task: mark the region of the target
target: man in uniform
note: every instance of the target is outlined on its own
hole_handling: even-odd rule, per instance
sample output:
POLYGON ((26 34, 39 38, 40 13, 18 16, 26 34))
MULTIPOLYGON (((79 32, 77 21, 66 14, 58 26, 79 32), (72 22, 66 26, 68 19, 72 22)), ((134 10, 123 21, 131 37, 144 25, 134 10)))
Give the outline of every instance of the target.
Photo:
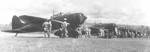
POLYGON ((67 36, 68 32, 67 28, 69 24, 70 23, 66 22, 67 18, 64 18, 64 21, 61 26, 62 28, 62 32, 63 30, 62 36, 68 37, 68 34, 67 36))
POLYGON ((78 32, 80 39, 83 35, 82 31, 84 31, 83 28, 84 30, 83 25, 79 25, 81 26, 76 29, 77 33, 78 32))
POLYGON ((51 27, 49 20, 45 21, 47 22, 44 22, 42 26, 43 26, 44 30, 44 37, 48 36, 49 38, 50 34, 50 28, 51 30, 50 25, 51 27))
POLYGON ((119 35, 120 35, 117 27, 114 27, 115 38, 116 37, 117 39, 119 35))
POLYGON ((104 37, 105 35, 105 33, 104 28, 101 28, 99 29, 100 33, 99 37, 104 37))
POLYGON ((91 29, 89 29, 89 28, 86 24, 84 27, 85 32, 87 37, 90 37, 91 35, 91 29))

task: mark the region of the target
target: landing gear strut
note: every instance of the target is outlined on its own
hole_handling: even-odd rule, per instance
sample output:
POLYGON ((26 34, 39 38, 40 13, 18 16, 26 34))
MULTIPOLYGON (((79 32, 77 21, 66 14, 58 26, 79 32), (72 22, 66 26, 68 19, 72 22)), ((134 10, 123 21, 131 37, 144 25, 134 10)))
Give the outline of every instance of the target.
POLYGON ((18 33, 16 33, 15 37, 17 37, 18 33))

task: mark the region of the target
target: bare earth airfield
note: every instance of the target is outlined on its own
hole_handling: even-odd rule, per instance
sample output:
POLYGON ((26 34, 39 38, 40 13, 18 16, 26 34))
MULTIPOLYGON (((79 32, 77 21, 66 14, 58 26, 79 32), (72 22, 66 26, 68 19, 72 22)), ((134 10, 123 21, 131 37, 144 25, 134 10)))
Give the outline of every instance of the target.
POLYGON ((72 38, 43 38, 43 34, 39 32, 33 33, 27 33, 19 34, 19 36, 18 37, 14 37, 15 34, 13 33, 8 33, 0 32, 0 50, 1 50, 0 52, 149 52, 150 50, 150 40, 148 39, 109 39, 93 38, 76 38, 78 39, 72 38))

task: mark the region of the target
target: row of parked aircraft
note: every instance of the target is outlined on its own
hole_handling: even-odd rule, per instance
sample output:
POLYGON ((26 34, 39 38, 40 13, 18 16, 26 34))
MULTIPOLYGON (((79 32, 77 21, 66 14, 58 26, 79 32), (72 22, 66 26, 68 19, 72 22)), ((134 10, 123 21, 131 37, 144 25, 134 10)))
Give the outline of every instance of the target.
MULTIPOLYGON (((14 15, 12 19, 12 29, 10 30, 3 30, 3 32, 9 32, 18 34, 19 33, 37 32, 43 32, 44 30, 42 26, 42 25, 45 21, 49 20, 49 19, 38 17, 26 15, 16 16, 14 15)), ((97 24, 90 26, 92 27, 87 27, 91 30, 90 34, 92 35, 96 35, 97 36, 104 35, 101 37, 105 37, 110 38, 115 36, 119 38, 130 37, 143 37, 143 33, 135 31, 135 30, 123 28, 118 28, 116 24, 112 23, 108 23, 110 24, 97 24), (102 35, 102 32, 100 30, 100 29, 104 31, 102 35)), ((68 37, 71 37, 76 38, 80 36, 78 35, 82 35, 75 29, 79 29, 77 28, 83 26, 84 23, 87 18, 83 13, 69 13, 71 14, 55 15, 51 17, 54 17, 52 21, 51 20, 52 26, 52 31, 54 31, 61 28, 61 23, 55 21, 55 20, 64 22, 65 21, 70 24, 68 26, 67 28, 68 32, 68 37), (67 18, 67 20, 64 20, 64 18, 67 18)), ((57 36, 61 36, 61 34, 58 30, 58 32, 53 33, 57 36)), ((82 36, 84 34, 83 32, 82 36)))
MULTIPOLYGON (((9 32, 18 34, 19 33, 37 32, 43 32, 44 31, 42 27, 42 24, 49 19, 38 17, 26 15, 16 16, 15 14, 12 19, 12 29, 10 30, 3 30, 3 32, 9 32)), ((70 25, 68 27, 68 31, 69 29, 68 33, 69 37, 78 37, 78 35, 76 31, 75 30, 76 28, 80 26, 80 25, 84 23, 84 21, 88 18, 82 13, 69 13, 71 14, 67 14, 56 16, 54 16, 54 20, 58 20, 63 22, 65 17, 66 19, 67 17, 67 21, 70 25)), ((57 29, 61 28, 61 24, 57 22, 53 21, 52 22, 52 31, 57 29)), ((59 33, 56 32, 56 35, 59 36, 59 33)))

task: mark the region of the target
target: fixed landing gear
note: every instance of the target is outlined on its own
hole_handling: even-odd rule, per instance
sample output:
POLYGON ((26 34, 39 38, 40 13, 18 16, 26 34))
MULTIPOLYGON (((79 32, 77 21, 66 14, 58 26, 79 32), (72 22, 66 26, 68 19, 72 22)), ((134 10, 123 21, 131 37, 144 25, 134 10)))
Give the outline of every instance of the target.
POLYGON ((16 33, 15 37, 17 37, 18 33, 16 33))

